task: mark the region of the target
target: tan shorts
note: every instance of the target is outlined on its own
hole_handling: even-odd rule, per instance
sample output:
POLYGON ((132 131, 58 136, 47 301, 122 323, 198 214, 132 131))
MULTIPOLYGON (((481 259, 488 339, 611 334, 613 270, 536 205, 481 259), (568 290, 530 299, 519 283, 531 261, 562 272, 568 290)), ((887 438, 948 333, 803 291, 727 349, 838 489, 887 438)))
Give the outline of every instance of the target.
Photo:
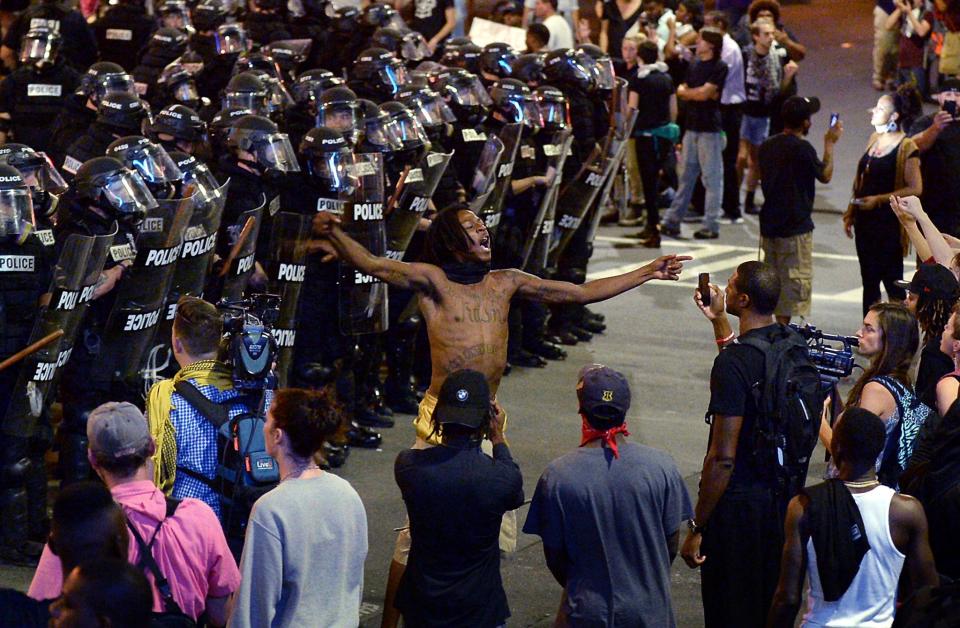
POLYGON ((812 257, 812 231, 804 234, 783 238, 761 238, 761 244, 765 261, 776 269, 781 282, 781 293, 775 312, 776 316, 809 316, 811 303, 813 270, 812 257))
MULTIPOLYGON (((417 432, 417 438, 411 449, 425 449, 440 444, 439 438, 433 432, 432 416, 438 399, 428 392, 420 403, 418 415, 414 422, 417 432)), ((517 515, 515 510, 505 513, 502 522, 499 542, 501 550, 508 552, 516 551, 517 535, 517 515)), ((404 525, 398 532, 393 561, 403 565, 407 564, 411 543, 409 516, 407 516, 404 525)), ((481 448, 484 452, 492 456, 492 445, 488 439, 481 442, 481 448)), ((506 430, 506 417, 503 424, 506 430)))

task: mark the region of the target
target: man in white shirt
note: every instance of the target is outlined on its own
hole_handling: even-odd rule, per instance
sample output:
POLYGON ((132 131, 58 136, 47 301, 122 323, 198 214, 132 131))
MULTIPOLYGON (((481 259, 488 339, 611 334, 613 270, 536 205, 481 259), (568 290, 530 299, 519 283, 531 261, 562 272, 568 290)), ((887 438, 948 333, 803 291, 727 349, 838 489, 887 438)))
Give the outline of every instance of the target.
POLYGON ((564 48, 574 48, 574 40, 572 31, 569 25, 565 19, 557 13, 558 0, 536 0, 535 9, 536 16, 541 22, 550 32, 550 38, 546 47, 547 50, 554 50, 564 48))
MULTIPOLYGON (((575 32, 579 23, 580 17, 579 4, 578 0, 558 0, 556 12, 566 20, 571 29, 571 32, 575 32)), ((537 0, 523 0, 523 20, 522 25, 527 28, 530 24, 542 21, 537 15, 535 11, 537 0)))

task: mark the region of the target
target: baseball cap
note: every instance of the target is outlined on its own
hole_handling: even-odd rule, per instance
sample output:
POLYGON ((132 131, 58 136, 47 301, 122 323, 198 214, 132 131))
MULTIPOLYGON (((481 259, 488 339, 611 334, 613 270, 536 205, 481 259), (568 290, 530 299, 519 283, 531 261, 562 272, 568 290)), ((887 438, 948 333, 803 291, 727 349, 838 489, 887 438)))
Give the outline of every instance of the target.
POLYGON ((960 297, 960 284, 951 271, 941 264, 923 264, 917 268, 910 283, 902 280, 894 282, 896 285, 918 295, 925 294, 935 298, 947 300, 955 300, 960 297))
POLYGON ((582 368, 579 373, 577 391, 581 410, 590 418, 597 418, 607 422, 618 424, 624 420, 631 403, 631 395, 629 385, 623 374, 602 364, 591 364, 582 368))
POLYGON ((940 83, 939 88, 941 92, 946 91, 960 91, 960 78, 953 77, 946 79, 940 83))
POLYGON ((700 31, 701 37, 706 41, 711 44, 718 53, 723 43, 723 38, 724 34, 721 30, 714 27, 703 27, 700 31))
POLYGON ((119 458, 142 452, 149 443, 151 438, 146 418, 138 408, 129 402, 108 402, 97 407, 90 414, 87 421, 87 434, 90 450, 97 454, 115 458, 119 458))
POLYGON ((809 118, 820 110, 820 102, 818 98, 812 97, 791 96, 783 104, 781 108, 781 116, 785 122, 796 124, 809 118))
POLYGON ((489 386, 484 375, 476 371, 468 369, 461 369, 449 375, 444 382, 438 395, 438 400, 434 411, 440 424, 455 424, 471 428, 478 428, 488 423, 490 419, 490 395, 489 386))

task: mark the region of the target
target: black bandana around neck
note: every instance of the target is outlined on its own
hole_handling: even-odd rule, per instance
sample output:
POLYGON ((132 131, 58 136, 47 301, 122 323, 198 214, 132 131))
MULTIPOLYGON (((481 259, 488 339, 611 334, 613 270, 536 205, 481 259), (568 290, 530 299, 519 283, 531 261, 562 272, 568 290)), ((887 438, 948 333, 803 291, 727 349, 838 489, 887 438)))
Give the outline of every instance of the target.
POLYGON ((441 267, 448 279, 456 283, 468 285, 475 284, 481 282, 490 271, 490 264, 471 261, 469 262, 452 262, 444 264, 441 267))

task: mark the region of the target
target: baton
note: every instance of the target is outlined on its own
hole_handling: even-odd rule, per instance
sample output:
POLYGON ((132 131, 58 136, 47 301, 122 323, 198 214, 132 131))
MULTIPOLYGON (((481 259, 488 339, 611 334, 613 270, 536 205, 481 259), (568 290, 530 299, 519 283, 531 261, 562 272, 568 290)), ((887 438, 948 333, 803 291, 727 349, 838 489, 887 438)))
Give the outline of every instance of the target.
POLYGON ((405 185, 405 181, 411 169, 411 167, 408 163, 405 167, 399 178, 393 194, 389 200, 385 209, 384 216, 388 216, 394 209, 399 199, 401 193, 405 185))
POLYGON ((28 356, 45 347, 58 339, 64 335, 63 329, 57 329, 46 336, 29 345, 1 362, 0 363, 0 372, 11 366, 19 362, 28 356))
POLYGON ((233 261, 239 253, 241 248, 250 234, 255 224, 256 216, 250 216, 244 225, 236 241, 230 251, 220 271, 218 276, 222 278, 228 273, 233 261))

